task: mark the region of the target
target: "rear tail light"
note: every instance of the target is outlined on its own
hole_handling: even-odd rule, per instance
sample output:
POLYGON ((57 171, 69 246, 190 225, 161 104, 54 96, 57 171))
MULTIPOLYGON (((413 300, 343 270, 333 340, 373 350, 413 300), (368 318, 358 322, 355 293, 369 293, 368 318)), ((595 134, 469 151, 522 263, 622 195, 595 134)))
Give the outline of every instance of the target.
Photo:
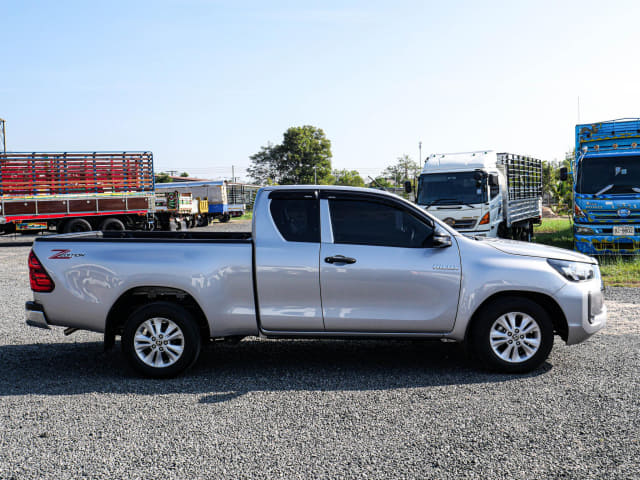
POLYGON ((55 284, 41 264, 32 249, 29 255, 28 260, 30 284, 32 290, 36 292, 50 292, 54 290, 55 284))

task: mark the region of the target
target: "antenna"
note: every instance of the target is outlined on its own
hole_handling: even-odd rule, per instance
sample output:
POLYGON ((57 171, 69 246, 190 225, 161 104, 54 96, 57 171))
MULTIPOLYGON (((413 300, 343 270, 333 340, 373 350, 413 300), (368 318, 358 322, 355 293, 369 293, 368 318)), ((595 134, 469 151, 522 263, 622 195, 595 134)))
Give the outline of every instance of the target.
POLYGON ((579 125, 580 121, 580 98, 578 95, 577 100, 577 122, 579 125))

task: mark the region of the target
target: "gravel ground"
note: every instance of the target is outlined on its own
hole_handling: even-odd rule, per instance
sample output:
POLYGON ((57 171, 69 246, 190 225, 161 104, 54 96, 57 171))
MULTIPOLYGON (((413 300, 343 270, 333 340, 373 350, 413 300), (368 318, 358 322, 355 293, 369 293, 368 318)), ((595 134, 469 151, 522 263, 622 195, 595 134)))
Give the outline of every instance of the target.
MULTIPOLYGON (((605 293, 610 314, 609 327, 581 345, 567 347, 558 339, 548 362, 538 371, 524 376, 497 375, 476 370, 466 359, 458 345, 428 342, 327 341, 263 341, 250 338, 237 345, 217 344, 204 351, 198 364, 183 377, 162 381, 136 378, 123 362, 118 348, 104 354, 100 335, 80 332, 66 338, 59 329, 47 332, 24 325, 23 303, 30 298, 26 264, 28 247, 4 238, 0 247, 0 292, 0 366, 0 479, 79 478, 451 478, 531 479, 586 478, 631 479, 640 477, 640 388, 640 289, 610 287, 605 293)), ((218 229, 238 228, 232 223, 218 229)))

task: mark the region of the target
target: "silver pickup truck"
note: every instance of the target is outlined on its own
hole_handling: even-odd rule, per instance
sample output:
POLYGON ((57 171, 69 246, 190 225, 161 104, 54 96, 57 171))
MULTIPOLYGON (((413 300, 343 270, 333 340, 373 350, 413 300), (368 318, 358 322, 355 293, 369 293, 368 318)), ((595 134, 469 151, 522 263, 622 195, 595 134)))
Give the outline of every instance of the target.
POLYGON ((365 189, 318 186, 261 188, 255 201, 252 233, 162 232, 89 232, 37 238, 29 257, 30 280, 35 299, 26 303, 27 324, 43 328, 56 326, 102 332, 109 348, 120 335, 122 349, 131 366, 144 376, 163 377, 177 375, 196 361, 202 343, 210 339, 255 336, 274 338, 420 338, 465 342, 471 354, 488 368, 505 372, 527 372, 539 366, 549 356, 556 333, 568 344, 577 344, 605 326, 606 316, 599 268, 596 259, 567 250, 508 240, 466 238, 410 202, 384 192, 365 189))

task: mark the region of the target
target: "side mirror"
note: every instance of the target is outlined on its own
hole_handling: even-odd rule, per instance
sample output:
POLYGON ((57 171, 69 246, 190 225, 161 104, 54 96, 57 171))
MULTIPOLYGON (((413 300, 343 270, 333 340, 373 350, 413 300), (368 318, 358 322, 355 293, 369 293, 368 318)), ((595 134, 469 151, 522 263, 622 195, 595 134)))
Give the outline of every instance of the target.
POLYGON ((408 180, 404 182, 404 192, 408 194, 412 192, 412 186, 411 181, 408 180))
POLYGON ((452 240, 450 235, 440 230, 436 230, 432 238, 432 246, 436 248, 444 248, 452 246, 452 240))
POLYGON ((499 184, 499 179, 497 174, 490 174, 489 177, 489 185, 492 186, 498 186, 499 184))
POLYGON ((560 180, 562 181, 566 181, 568 178, 568 172, 566 167, 561 167, 560 170, 560 180))

